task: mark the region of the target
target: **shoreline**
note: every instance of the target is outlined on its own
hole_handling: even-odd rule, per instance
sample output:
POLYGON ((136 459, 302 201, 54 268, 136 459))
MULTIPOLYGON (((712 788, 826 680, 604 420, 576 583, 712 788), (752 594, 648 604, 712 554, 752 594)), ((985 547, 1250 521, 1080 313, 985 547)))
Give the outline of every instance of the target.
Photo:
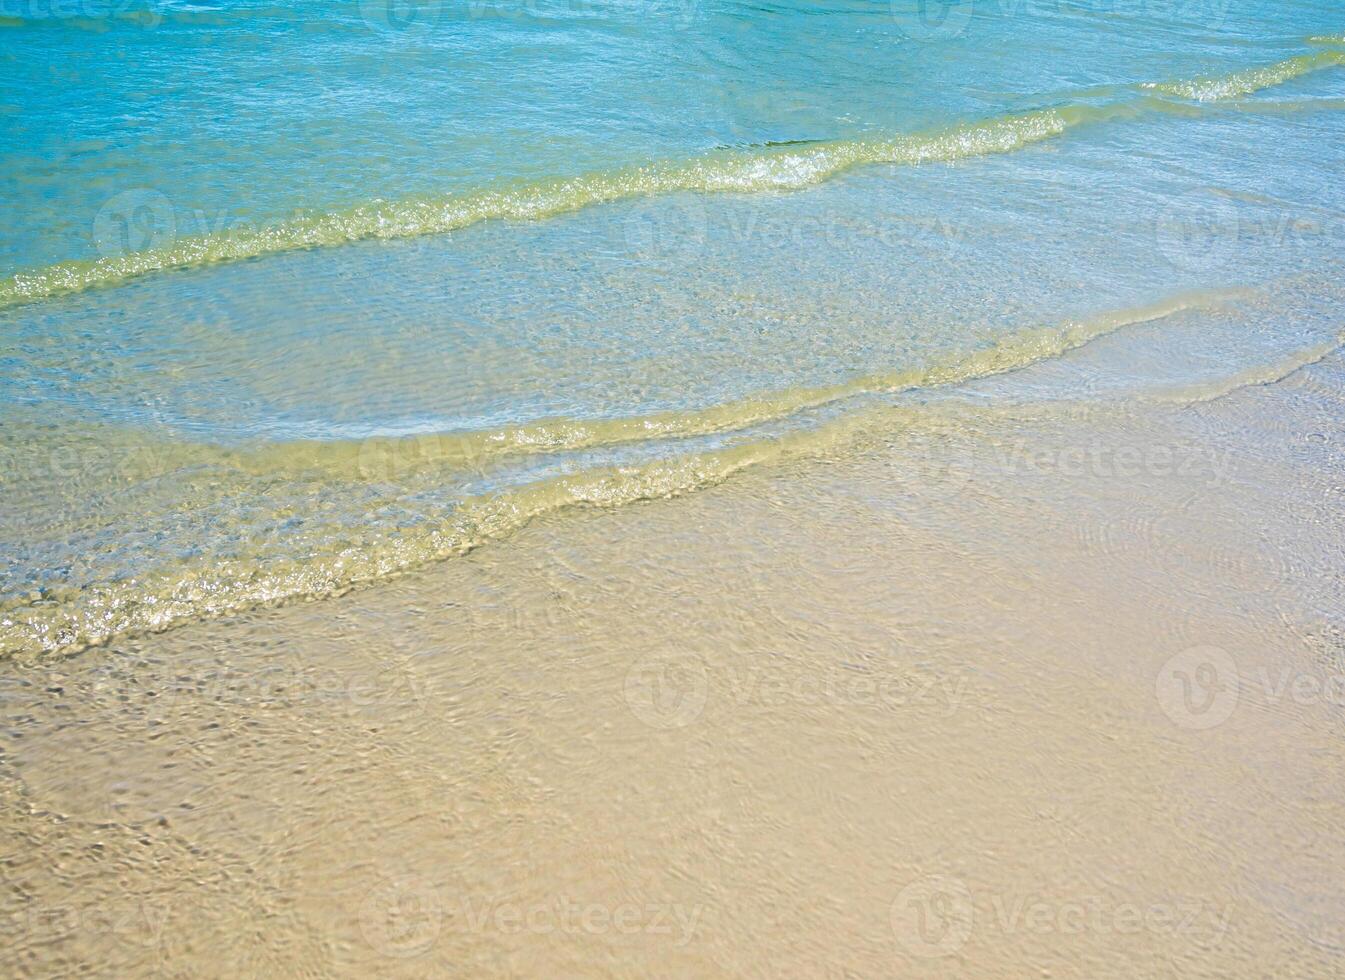
MULTIPOLYGON (((6 969, 17 974, 85 969, 348 973, 797 974, 1016 975, 1041 962, 1133 975, 1336 974, 1344 951, 1337 828, 1345 803, 1336 679, 1345 668, 1335 568, 1340 539, 1338 420, 1345 359, 1338 351, 1277 381, 1199 403, 1020 404, 944 431, 874 437, 832 461, 789 461, 679 499, 541 519, 494 546, 340 598, 253 612, 126 641, 6 676, 0 790, 6 800, 6 969)), ((1031 394, 1099 351, 1080 350, 1056 363, 979 384, 1031 394)))

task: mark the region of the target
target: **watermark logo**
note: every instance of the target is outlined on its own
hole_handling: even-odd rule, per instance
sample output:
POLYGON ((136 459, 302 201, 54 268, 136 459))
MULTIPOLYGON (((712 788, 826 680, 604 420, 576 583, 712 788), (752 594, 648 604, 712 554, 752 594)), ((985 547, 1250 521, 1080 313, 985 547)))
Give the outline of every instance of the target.
POLYGON ((708 218, 705 206, 700 197, 684 196, 674 197, 653 197, 636 202, 628 212, 623 223, 625 245, 632 252, 644 258, 680 262, 690 261, 704 249, 707 240, 708 218))
POLYGON ((112 258, 138 252, 167 248, 176 241, 177 230, 174 206, 169 198, 161 192, 146 188, 137 188, 120 193, 105 203, 95 216, 92 229, 92 242, 101 256, 112 258))
POLYGON ((116 257, 171 248, 180 239, 193 238, 221 244, 230 242, 236 255, 261 254, 275 249, 277 241, 303 241, 302 237, 294 237, 316 214, 306 209, 296 209, 288 214, 277 214, 263 219, 242 217, 223 207, 184 207, 154 188, 132 188, 117 194, 105 202, 94 216, 90 238, 94 249, 103 257, 116 257))
POLYGON ((613 905, 601 902, 581 901, 563 895, 526 903, 465 898, 460 901, 461 924, 474 933, 491 931, 504 935, 534 934, 603 935, 645 935, 669 938, 675 947, 681 948, 691 942, 704 911, 702 904, 687 905, 658 902, 625 902, 613 905))
POLYGON ((1319 662, 1305 669, 1290 662, 1262 664, 1255 667, 1239 666, 1227 652, 1215 646, 1198 646, 1181 652, 1168 660, 1160 671, 1156 683, 1156 695, 1161 707, 1173 722, 1185 728, 1201 730, 1215 727, 1227 721, 1241 702, 1250 700, 1265 706, 1291 706, 1294 711, 1326 705, 1336 709, 1345 708, 1345 672, 1327 669, 1319 662))
POLYGON ((370 29, 380 34, 412 36, 426 33, 441 25, 471 21, 505 21, 546 20, 554 18, 597 18, 607 16, 629 16, 681 28, 690 25, 699 14, 699 0, 645 0, 638 4, 626 6, 599 0, 360 0, 360 15, 370 29))
POLYGON ((716 666, 713 675, 716 683, 711 685, 711 672, 700 657, 687 653, 658 653, 633 664, 626 677, 624 693, 628 705, 637 718, 656 729, 684 728, 702 717, 712 686, 725 707, 752 710, 792 707, 807 708, 829 706, 848 711, 880 711, 901 710, 934 711, 951 717, 968 699, 971 676, 965 672, 899 669, 888 663, 867 667, 847 663, 803 671, 770 661, 742 666, 716 666))
POLYGON ((891 15, 896 22, 899 30, 907 37, 918 42, 929 42, 949 40, 962 35, 967 30, 974 12, 973 0, 890 0, 891 15))
POLYGON ((0 16, 32 20, 99 21, 118 20, 149 28, 157 27, 163 21, 164 0, 0 0, 0 16))
POLYGON ((295 657, 278 657, 261 664, 221 664, 187 667, 170 662, 131 657, 111 662, 107 671, 110 680, 134 680, 133 690, 157 711, 166 712, 181 704, 209 702, 256 710, 303 704, 346 707, 353 711, 368 708, 416 708, 429 696, 429 680, 408 657, 395 653, 336 668, 316 665, 295 657))
POLYGON ((442 11, 442 0, 360 0, 359 5, 361 17, 370 28, 379 33, 415 36, 429 32, 438 24, 442 11))
POLYGON ((793 671, 761 666, 743 669, 730 666, 722 671, 732 703, 739 706, 775 707, 793 705, 804 707, 830 705, 846 709, 936 709, 951 717, 961 706, 967 693, 969 677, 963 674, 926 671, 904 671, 827 668, 793 671))
POLYGON ((909 954, 926 959, 953 956, 966 944, 975 929, 1005 939, 1017 936, 1136 935, 1144 933, 1182 940, 1206 949, 1223 941, 1231 924, 1232 907, 1215 905, 1200 897, 1163 895, 1155 900, 1127 900, 1103 894, 1060 896, 1038 893, 1002 893, 974 895, 962 879, 932 874, 905 886, 891 906, 891 926, 898 941, 909 954))
POLYGON ((653 728, 667 730, 687 727, 699 718, 708 700, 709 681, 706 667, 700 657, 690 653, 670 652, 645 656, 628 670, 625 680, 624 694, 627 705, 638 719, 653 728))
POLYGON ((355 457, 355 471, 361 480, 397 482, 417 474, 438 469, 483 476, 489 460, 489 451, 471 437, 448 433, 424 433, 404 436, 376 435, 361 440, 355 457))
POLYGON ((909 477, 922 492, 929 487, 936 487, 941 500, 949 500, 965 491, 972 481, 973 475, 970 467, 956 458, 955 448, 947 439, 931 434, 927 435, 913 434, 902 446, 901 456, 894 456, 891 466, 902 471, 902 479, 909 477))
POLYGON ((383 955, 396 958, 409 958, 422 955, 435 944, 443 927, 444 911, 438 890, 425 880, 414 876, 404 876, 384 881, 366 895, 360 910, 360 928, 369 945, 383 955))
POLYGON ((99 904, 95 907, 64 905, 31 905, 21 923, 31 938, 38 943, 65 943, 78 936, 88 941, 92 936, 119 945, 146 948, 156 947, 161 943, 170 909, 161 903, 128 898, 99 904))
POLYGON ((928 876, 906 886, 898 895, 890 909, 891 926, 899 942, 912 954, 921 958, 945 957, 956 953, 971 935, 976 917, 970 891, 961 879, 943 876, 928 876))
POLYGON ((567 895, 542 896, 531 900, 465 895, 447 897, 424 877, 407 875, 383 880, 364 897, 359 913, 359 926, 366 943, 381 955, 402 960, 422 956, 434 948, 445 931, 476 934, 493 933, 503 936, 567 934, 577 936, 618 935, 645 935, 665 939, 680 948, 691 942, 705 911, 704 905, 630 900, 617 903, 579 900, 567 895))
POLYGON ((1184 728, 1199 730, 1213 728, 1227 721, 1237 706, 1239 695, 1238 671, 1235 662, 1227 652, 1215 646, 1198 646, 1180 652, 1166 662, 1158 675, 1155 691, 1161 708, 1173 722, 1184 728))
POLYGON ((640 258, 692 264, 706 251, 709 244, 758 245, 771 252, 788 251, 811 253, 820 250, 870 250, 876 247, 952 257, 962 245, 966 229, 938 215, 911 215, 846 218, 834 215, 775 213, 734 202, 712 210, 707 206, 708 196, 686 194, 674 196, 655 196, 632 204, 622 226, 625 250, 640 258))
POLYGON ((1172 202, 1156 220, 1156 238, 1158 249, 1172 265, 1190 272, 1207 272, 1225 266, 1233 256, 1241 233, 1241 218, 1239 210, 1232 201, 1205 193, 1194 192, 1181 195, 1172 202))
POLYGON ((1233 0, 1067 0, 981 0, 985 12, 1004 17, 1058 17, 1062 12, 1077 11, 1098 14, 1118 14, 1161 23, 1197 23, 1215 31, 1223 26, 1233 0))
POLYGON ((1308 247, 1314 242, 1326 246, 1339 243, 1345 236, 1345 226, 1336 215, 1322 211, 1294 214, 1283 209, 1259 208, 1211 193, 1192 192, 1177 197, 1156 220, 1156 239, 1158 250, 1174 266, 1192 272, 1207 272, 1225 267, 1234 260, 1240 243, 1253 243, 1259 248, 1294 250, 1308 247))
POLYGON ((994 447, 990 459, 1001 473, 1013 475, 1057 476, 1120 482, 1132 482, 1153 479, 1180 479, 1216 485, 1225 481, 1233 463, 1231 454, 1193 443, 1152 444, 1148 443, 1130 444, 1095 441, 1079 445, 1055 447, 1035 447, 1021 441, 1014 444, 994 447))
POLYGON ((677 27, 685 27, 690 25, 699 14, 700 0, 648 0, 648 9, 647 16, 677 27))

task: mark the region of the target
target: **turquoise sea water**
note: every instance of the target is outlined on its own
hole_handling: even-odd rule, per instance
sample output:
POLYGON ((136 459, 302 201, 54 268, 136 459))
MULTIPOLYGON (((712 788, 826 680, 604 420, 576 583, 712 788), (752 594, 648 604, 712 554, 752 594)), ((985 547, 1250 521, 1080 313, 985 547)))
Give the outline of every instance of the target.
POLYGON ((878 398, 920 400, 934 389, 1052 356, 1134 322, 1206 316, 1216 351, 1164 351, 1171 379, 1213 386, 1332 343, 1342 328, 1337 284, 1345 245, 1345 14, 1326 0, 1006 0, 818 3, 717 0, 369 0, 192 3, 161 0, 0 0, 0 338, 0 651, 31 656, 264 602, 336 592, 503 535, 532 515, 577 502, 613 504, 692 489, 793 450, 830 446, 878 398))

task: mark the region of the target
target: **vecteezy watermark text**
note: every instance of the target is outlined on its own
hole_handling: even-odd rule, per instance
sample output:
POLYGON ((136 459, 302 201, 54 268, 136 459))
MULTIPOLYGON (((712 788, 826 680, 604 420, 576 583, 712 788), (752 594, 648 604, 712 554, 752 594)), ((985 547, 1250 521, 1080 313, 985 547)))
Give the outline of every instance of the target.
POLYGON ((1324 704, 1345 708, 1345 672, 1321 668, 1304 670, 1288 664, 1240 666, 1229 652, 1217 646, 1201 645, 1181 651, 1167 660, 1160 669, 1155 684, 1155 696, 1162 711, 1178 726, 1194 730, 1213 729, 1232 718, 1241 701, 1250 700, 1265 705, 1293 705, 1301 708, 1324 704))
POLYGON ((451 890, 416 874, 386 879, 368 892, 360 908, 360 929, 369 945, 383 955, 400 958, 418 957, 432 950, 445 930, 498 934, 507 936, 564 934, 577 936, 642 935, 665 939, 673 947, 683 947, 692 941, 706 909, 703 904, 659 901, 587 901, 564 894, 524 900, 453 894, 451 890))
POLYGON ((953 956, 976 935, 992 936, 998 941, 1019 936, 1066 936, 1092 934, 1153 935, 1183 939, 1204 949, 1223 941, 1232 919, 1232 907, 1189 896, 1167 896, 1153 900, 1116 898, 1104 895, 1059 896, 1037 893, 976 893, 958 876, 927 875, 903 887, 890 908, 891 928, 903 951, 921 959, 953 956))
POLYGON ((665 651, 644 656, 627 670, 623 691, 627 706, 638 719, 653 728, 666 730, 686 727, 699 719, 713 696, 725 705, 736 707, 834 706, 860 710, 892 710, 921 707, 951 714, 962 705, 970 678, 963 673, 945 673, 893 666, 790 668, 769 664, 756 666, 726 665, 712 670, 707 659, 688 651, 665 651))
POLYGON ((1109 14, 1141 18, 1162 23, 1196 23, 1213 30, 1221 29, 1226 20, 1233 0, 889 0, 890 14, 900 34, 910 40, 925 43, 954 40, 969 34, 980 20, 1026 17, 1044 18, 1073 13, 1109 14))

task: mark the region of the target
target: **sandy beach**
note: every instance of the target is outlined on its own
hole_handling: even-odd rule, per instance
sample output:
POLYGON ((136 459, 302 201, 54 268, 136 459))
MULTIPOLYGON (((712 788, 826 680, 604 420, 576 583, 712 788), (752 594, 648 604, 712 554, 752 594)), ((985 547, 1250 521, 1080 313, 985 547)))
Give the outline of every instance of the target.
POLYGON ((1101 978, 1345 977, 1345 23, 1330 0, 4 0, 0 5, 0 852, 0 978, 1101 978))
POLYGON ((1275 378, 1196 396, 1150 384, 1142 397, 1087 403, 1038 397, 1115 352, 1085 348, 1046 367, 996 379, 1002 410, 972 412, 977 385, 851 434, 843 457, 802 456, 688 496, 537 521, 503 543, 339 599, 261 611, 124 642, 7 674, 3 683, 4 945, 11 975, 369 975, 1118 976, 1337 975, 1345 951, 1340 726, 1345 655, 1340 609, 1342 357, 1336 352, 1275 378))

